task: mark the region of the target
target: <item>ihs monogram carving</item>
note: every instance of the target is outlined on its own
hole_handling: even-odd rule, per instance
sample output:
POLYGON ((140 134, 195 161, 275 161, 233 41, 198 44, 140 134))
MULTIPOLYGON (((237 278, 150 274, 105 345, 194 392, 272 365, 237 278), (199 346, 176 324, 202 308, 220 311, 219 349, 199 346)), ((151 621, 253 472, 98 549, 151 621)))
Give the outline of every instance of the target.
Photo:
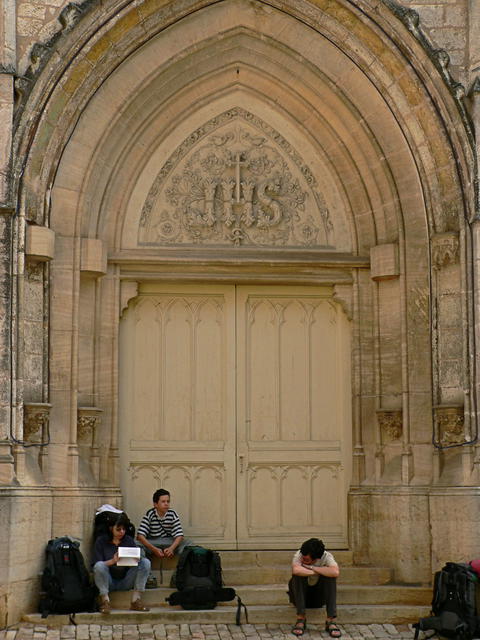
POLYGON ((326 206, 316 188, 315 178, 298 154, 285 139, 262 121, 243 109, 235 108, 213 119, 192 134, 172 155, 159 172, 143 208, 139 232, 139 244, 213 244, 293 246, 328 246, 333 229, 326 206))

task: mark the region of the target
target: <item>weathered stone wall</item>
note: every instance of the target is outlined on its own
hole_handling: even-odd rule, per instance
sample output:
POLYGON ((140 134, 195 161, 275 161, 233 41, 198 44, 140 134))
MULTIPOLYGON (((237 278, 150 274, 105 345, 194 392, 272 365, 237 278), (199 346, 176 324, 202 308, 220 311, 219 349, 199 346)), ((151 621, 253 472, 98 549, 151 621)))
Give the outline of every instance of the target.
MULTIPOLYGON (((20 75, 28 69, 33 44, 46 41, 61 28, 57 17, 70 0, 4 0, 0 14, 0 203, 0 321, 0 486, 0 516, 2 539, 12 542, 8 559, 0 553, 0 625, 13 622, 24 608, 32 608, 45 539, 67 533, 82 538, 86 552, 94 508, 103 502, 121 503, 115 475, 117 436, 110 428, 116 408, 113 381, 103 371, 114 372, 116 349, 114 327, 117 279, 113 276, 98 289, 90 274, 103 274, 103 268, 81 268, 77 263, 82 238, 59 234, 52 270, 56 274, 53 289, 46 292, 50 280, 45 264, 27 264, 22 285, 22 306, 15 300, 17 259, 11 246, 22 248, 23 238, 16 246, 10 180, 10 153, 13 106, 13 69, 20 75), (45 449, 13 447, 11 441, 12 396, 19 405, 16 436, 22 438, 21 402, 39 403, 48 396, 46 318, 49 302, 56 318, 51 325, 58 348, 52 361, 62 363, 52 373, 51 390, 58 391, 52 418, 56 429, 46 457, 45 449), (100 451, 92 451, 90 433, 77 443, 77 407, 94 407, 97 403, 104 410, 100 451), (101 368, 95 359, 95 320, 90 312, 103 286, 105 312, 97 346, 101 368), (12 359, 11 336, 18 337, 23 369, 16 380, 16 364, 12 359), (25 524, 33 518, 44 535, 33 542, 25 524), (73 296, 70 290, 80 286, 77 304, 84 311, 69 317, 73 296), (73 323, 78 323, 78 352, 71 352, 73 323), (70 385, 71 362, 79 362, 77 383, 70 385), (13 478, 13 452, 16 456, 15 487, 8 487, 13 478), (23 314, 19 332, 15 323, 19 308, 23 314), (20 557, 23 562, 14 565, 10 559, 20 557), (71 462, 78 459, 79 471, 71 462)), ((365 470, 355 472, 356 486, 351 496, 351 541, 358 562, 384 562, 386 557, 398 567, 397 580, 428 582, 431 568, 448 559, 464 560, 475 553, 478 501, 475 485, 450 492, 451 486, 474 483, 478 459, 471 451, 432 454, 430 388, 426 388, 430 364, 428 289, 421 279, 426 277, 425 220, 419 215, 407 241, 409 267, 414 276, 402 285, 399 270, 380 269, 377 279, 365 269, 359 279, 362 324, 353 356, 363 386, 358 427, 356 447, 367 452, 365 470), (411 358, 410 390, 397 371, 408 341, 400 339, 403 289, 414 289, 407 309, 411 358), (401 401, 410 392, 411 433, 402 434, 402 410, 405 418, 409 407, 401 401), (390 531, 400 531, 401 540, 386 540, 390 531), (454 503, 458 507, 455 516, 444 522, 454 503), (409 486, 415 466, 415 486, 409 486), (418 543, 414 554, 411 549, 413 539, 418 543), (360 349, 364 369, 358 365, 360 349), (375 347, 372 333, 379 334, 375 347), (432 476, 437 486, 431 491, 432 476), (371 301, 377 295, 377 308, 371 301)), ((403 5, 419 12, 422 28, 435 49, 445 48, 451 59, 450 71, 455 79, 469 86, 480 64, 480 1, 473 0, 404 0, 403 5)), ((438 301, 438 361, 437 402, 454 404, 463 417, 464 355, 461 339, 464 319, 460 306, 465 297, 459 267, 448 262, 439 265, 433 285, 438 301)), ((93 50, 92 59, 72 81, 53 110, 52 122, 87 76, 93 76, 98 59, 103 63, 101 46, 93 50)), ((73 199, 71 183, 87 174, 81 167, 83 149, 66 169, 65 190, 73 199)), ((408 116, 427 108, 415 86, 404 106, 408 116)), ((31 199, 41 203, 32 216, 42 208, 46 193, 35 194, 37 175, 29 184, 31 199)), ((387 236, 376 248, 389 256, 398 238, 387 236)), ((68 229, 67 196, 63 207, 57 204, 57 220, 68 229)), ((356 93, 356 109, 372 97, 356 93)), ((121 104, 125 82, 110 102, 121 104)), ((394 144, 386 161, 394 163, 398 149, 394 144)), ((100 188, 89 203, 101 202, 103 194, 100 188)), ((413 184, 398 182, 404 193, 413 184)), ((82 135, 92 134, 91 120, 82 135)), ((43 134, 44 149, 48 147, 49 135, 43 134)), ((447 224, 437 235, 451 232, 447 224)), ((101 134, 88 139, 95 145, 101 134)), ((440 142, 436 151, 447 154, 440 142)), ((451 168, 447 156, 445 174, 451 168)), ((92 416, 84 415, 86 426, 92 416)))
POLYGON ((469 42, 469 17, 468 13, 469 7, 469 0, 403 0, 402 4, 406 7, 413 9, 418 12, 421 21, 420 25, 424 33, 428 36, 435 48, 444 48, 450 57, 452 75, 460 82, 467 82, 467 78, 469 54, 468 50, 469 42))
MULTIPOLYGON (((450 56, 452 74, 459 82, 468 83, 469 55, 469 45, 476 46, 469 34, 469 25, 471 25, 471 12, 476 10, 471 5, 476 0, 402 0, 401 4, 418 12, 421 20, 421 28, 431 41, 435 48, 444 48, 450 56)), ((29 65, 29 53, 34 43, 48 40, 59 28, 58 17, 61 10, 69 4, 69 0, 17 0, 17 50, 18 70, 23 73, 29 65)))
POLYGON ((69 0, 17 0, 17 53, 18 65, 20 72, 24 72, 29 64, 29 53, 34 43, 47 41, 59 28, 58 17, 62 8, 69 4, 69 0))

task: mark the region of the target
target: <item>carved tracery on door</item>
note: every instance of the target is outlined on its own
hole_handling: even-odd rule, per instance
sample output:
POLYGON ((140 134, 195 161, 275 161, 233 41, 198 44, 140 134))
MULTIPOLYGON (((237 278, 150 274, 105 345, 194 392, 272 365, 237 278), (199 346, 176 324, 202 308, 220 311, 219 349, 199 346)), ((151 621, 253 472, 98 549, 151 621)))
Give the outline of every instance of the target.
POLYGON ((347 546, 346 499, 350 475, 351 414, 349 324, 329 288, 305 287, 151 284, 142 285, 139 296, 123 315, 121 337, 120 417, 122 481, 128 512, 137 519, 148 506, 152 490, 166 484, 174 493, 176 506, 182 514, 188 533, 198 542, 224 548, 292 548, 303 538, 320 535, 334 548, 347 546))
POLYGON ((141 215, 138 239, 140 245, 176 245, 185 244, 314 247, 331 248, 334 244, 334 231, 330 214, 313 172, 293 146, 280 134, 255 115, 237 106, 212 119, 196 130, 178 146, 161 168, 147 196, 141 215))

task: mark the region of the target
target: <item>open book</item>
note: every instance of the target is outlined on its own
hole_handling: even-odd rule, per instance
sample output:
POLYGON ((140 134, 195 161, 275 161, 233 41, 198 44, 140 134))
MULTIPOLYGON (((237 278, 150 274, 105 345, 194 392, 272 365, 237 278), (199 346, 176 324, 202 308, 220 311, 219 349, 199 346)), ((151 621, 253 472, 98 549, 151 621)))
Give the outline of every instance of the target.
POLYGON ((141 552, 140 548, 136 547, 118 547, 118 558, 117 566, 136 566, 139 561, 141 556, 141 552))

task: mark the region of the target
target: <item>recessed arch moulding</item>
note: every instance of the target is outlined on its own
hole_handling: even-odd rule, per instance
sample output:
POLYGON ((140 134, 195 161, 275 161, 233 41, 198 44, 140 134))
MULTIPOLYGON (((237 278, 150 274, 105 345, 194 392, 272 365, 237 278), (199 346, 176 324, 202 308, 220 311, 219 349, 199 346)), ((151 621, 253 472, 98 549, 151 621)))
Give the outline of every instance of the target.
POLYGON ((56 231, 56 254, 51 266, 50 369, 51 434, 49 481, 58 486, 118 487, 118 329, 120 312, 139 283, 154 279, 319 284, 330 285, 350 318, 352 345, 352 475, 350 497, 350 543, 359 562, 391 559, 402 581, 430 579, 432 564, 453 553, 451 530, 462 521, 465 556, 473 547, 475 528, 466 516, 478 484, 475 446, 443 452, 432 447, 432 432, 438 442, 468 441, 475 429, 468 322, 472 317, 468 271, 472 152, 454 99, 425 51, 383 3, 377 1, 247 2, 155 2, 149 0, 95 7, 57 46, 57 52, 33 89, 18 128, 18 155, 26 158, 22 195, 27 217, 56 231), (78 406, 102 409, 95 461, 86 458, 78 436, 78 406), (100 245, 109 259, 106 275, 93 255, 100 245), (456 513, 456 522, 437 529, 437 514, 456 513), (415 529, 418 556, 402 551, 415 529), (455 425, 435 417, 454 407, 455 425), (438 313, 435 327, 430 325, 432 308, 438 313), (431 523, 419 533, 418 520, 431 523), (51 206, 44 205, 51 189, 51 206))

